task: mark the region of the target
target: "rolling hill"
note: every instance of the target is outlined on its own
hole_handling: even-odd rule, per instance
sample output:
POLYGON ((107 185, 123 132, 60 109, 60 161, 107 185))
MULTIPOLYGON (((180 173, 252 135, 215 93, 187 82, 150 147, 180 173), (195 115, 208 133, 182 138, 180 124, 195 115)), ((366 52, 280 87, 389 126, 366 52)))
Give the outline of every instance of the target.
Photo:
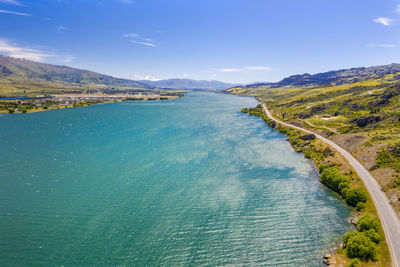
POLYGON ((42 86, 42 88, 65 89, 73 89, 78 90, 84 88, 104 88, 115 87, 120 88, 124 87, 129 88, 140 88, 149 89, 153 88, 146 84, 132 80, 116 78, 111 76, 97 73, 90 71, 72 68, 70 67, 45 64, 28 60, 4 56, 0 55, 0 87, 2 90, 11 89, 22 89, 27 90, 42 86))
POLYGON ((237 86, 236 89, 238 90, 247 91, 244 89, 255 89, 251 91, 257 92, 257 89, 288 87, 320 86, 330 86, 355 83, 364 81, 373 80, 386 79, 388 82, 400 80, 400 64, 392 64, 379 66, 354 68, 331 71, 312 75, 307 73, 294 75, 287 77, 276 83, 263 83, 251 84, 244 86, 237 86))
POLYGON ((312 75, 308 74, 290 76, 277 83, 249 85, 242 87, 234 87, 224 92, 247 96, 254 96, 266 104, 276 117, 282 120, 317 132, 341 146, 351 153, 371 172, 387 195, 391 203, 400 216, 400 63, 380 66, 334 71, 312 75))

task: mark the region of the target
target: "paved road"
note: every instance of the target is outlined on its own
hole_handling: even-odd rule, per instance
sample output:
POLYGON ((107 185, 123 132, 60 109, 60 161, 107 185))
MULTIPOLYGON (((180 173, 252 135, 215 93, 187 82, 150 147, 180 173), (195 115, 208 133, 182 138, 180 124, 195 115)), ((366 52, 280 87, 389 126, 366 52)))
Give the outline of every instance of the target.
POLYGON ((311 131, 289 124, 280 121, 274 118, 263 103, 263 107, 265 112, 269 118, 288 127, 314 134, 318 138, 331 146, 344 156, 355 170, 364 183, 374 202, 385 233, 387 243, 390 249, 393 266, 400 267, 400 222, 393 208, 389 203, 389 201, 384 192, 380 190, 380 186, 369 172, 363 166, 359 161, 354 158, 351 154, 341 147, 333 142, 311 131))

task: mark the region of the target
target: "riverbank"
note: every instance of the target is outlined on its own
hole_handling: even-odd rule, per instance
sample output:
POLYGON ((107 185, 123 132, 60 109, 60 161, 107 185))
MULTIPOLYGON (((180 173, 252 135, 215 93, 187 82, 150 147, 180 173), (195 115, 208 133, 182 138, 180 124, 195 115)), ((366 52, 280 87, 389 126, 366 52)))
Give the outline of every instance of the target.
POLYGON ((93 105, 132 100, 133 101, 139 101, 143 100, 147 101, 158 100, 169 100, 184 96, 183 94, 177 93, 172 93, 167 95, 151 94, 153 95, 131 94, 105 95, 103 94, 71 94, 55 95, 27 98, 16 98, 12 99, 8 98, 0 99, 0 113, 26 113, 47 111, 49 110, 66 108, 81 107, 93 105))
MULTIPOLYGON (((287 127, 268 118, 267 114, 265 114, 261 105, 255 108, 247 109, 243 109, 242 112, 263 118, 266 123, 271 127, 288 136, 288 140, 296 152, 303 153, 305 157, 313 160, 319 171, 321 176, 321 182, 326 185, 335 192, 348 204, 354 208, 355 218, 362 218, 367 217, 377 222, 379 219, 376 208, 363 183, 356 173, 347 161, 341 154, 334 150, 327 144, 318 139, 312 134, 305 134, 297 130, 287 127)), ((351 238, 346 238, 349 234, 344 235, 343 241, 350 247, 353 243, 349 242, 358 239, 362 239, 365 245, 370 247, 369 256, 351 253, 348 248, 343 248, 343 245, 337 249, 335 254, 332 254, 326 257, 325 262, 334 266, 342 266, 358 260, 348 258, 361 258, 365 261, 358 266, 390 266, 390 255, 388 247, 384 239, 384 233, 381 226, 378 222, 375 231, 379 238, 374 241, 366 238, 358 225, 358 231, 353 232, 351 238)), ((358 221, 356 219, 351 221, 358 221)))

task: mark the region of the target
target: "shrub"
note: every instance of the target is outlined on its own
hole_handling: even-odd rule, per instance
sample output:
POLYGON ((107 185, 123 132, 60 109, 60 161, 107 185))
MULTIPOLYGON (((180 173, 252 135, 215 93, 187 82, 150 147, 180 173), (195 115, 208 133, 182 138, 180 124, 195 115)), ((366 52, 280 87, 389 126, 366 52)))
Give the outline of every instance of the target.
POLYGON ((328 168, 330 167, 326 164, 321 164, 319 167, 319 173, 322 173, 323 170, 327 168, 328 168))
POLYGON ((358 202, 356 206, 356 209, 359 211, 361 211, 365 209, 365 203, 361 202, 358 202))
POLYGON ((377 255, 377 248, 375 243, 371 241, 371 239, 367 237, 363 232, 354 232, 345 234, 343 240, 345 243, 345 249, 346 253, 349 258, 358 258, 364 261, 375 260, 377 255))
POLYGON ((374 229, 370 229, 368 230, 363 232, 367 237, 371 239, 374 243, 379 244, 382 240, 382 238, 379 233, 377 233, 374 229))
POLYGON ((340 192, 344 189, 349 187, 349 183, 347 182, 341 182, 338 186, 339 192, 340 192))
POLYGON ((346 245, 349 239, 357 235, 359 233, 356 231, 352 231, 354 232, 348 232, 342 237, 344 244, 345 245, 346 245))
POLYGON ((348 204, 353 207, 356 207, 357 203, 361 202, 365 203, 367 200, 367 195, 365 191, 359 188, 354 188, 356 189, 349 189, 344 196, 345 199, 348 204))
POLYGON ((378 223, 371 215, 367 214, 366 214, 358 220, 357 226, 358 230, 362 232, 365 231, 372 229, 376 231, 377 233, 378 229, 378 223))
POLYGON ((350 267, 360 267, 361 265, 360 261, 358 261, 360 260, 356 258, 352 260, 347 266, 350 267))
POLYGON ((324 167, 321 173, 321 181, 326 185, 331 188, 335 191, 339 193, 345 188, 347 188, 349 183, 349 179, 345 176, 341 174, 339 170, 335 167, 324 167))

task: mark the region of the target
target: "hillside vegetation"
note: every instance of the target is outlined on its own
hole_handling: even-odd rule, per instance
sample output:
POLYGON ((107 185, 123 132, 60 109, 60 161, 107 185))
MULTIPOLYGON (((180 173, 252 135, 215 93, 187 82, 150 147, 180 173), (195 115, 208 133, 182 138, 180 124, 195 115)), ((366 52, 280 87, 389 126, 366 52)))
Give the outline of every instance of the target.
POLYGON ((153 87, 141 82, 126 79, 122 79, 89 71, 72 68, 64 66, 59 66, 41 63, 27 60, 4 56, 0 55, 0 95, 13 95, 26 94, 45 93, 74 92, 108 90, 135 89, 148 90, 153 88, 153 87))
POLYGON ((306 74, 291 76, 277 83, 250 85, 242 87, 236 87, 226 90, 226 92, 246 96, 256 96, 260 101, 265 102, 275 115, 285 121, 316 131, 332 140, 349 151, 370 171, 380 184, 398 213, 400 213, 400 64, 391 64, 391 65, 335 71, 313 75, 306 74))

